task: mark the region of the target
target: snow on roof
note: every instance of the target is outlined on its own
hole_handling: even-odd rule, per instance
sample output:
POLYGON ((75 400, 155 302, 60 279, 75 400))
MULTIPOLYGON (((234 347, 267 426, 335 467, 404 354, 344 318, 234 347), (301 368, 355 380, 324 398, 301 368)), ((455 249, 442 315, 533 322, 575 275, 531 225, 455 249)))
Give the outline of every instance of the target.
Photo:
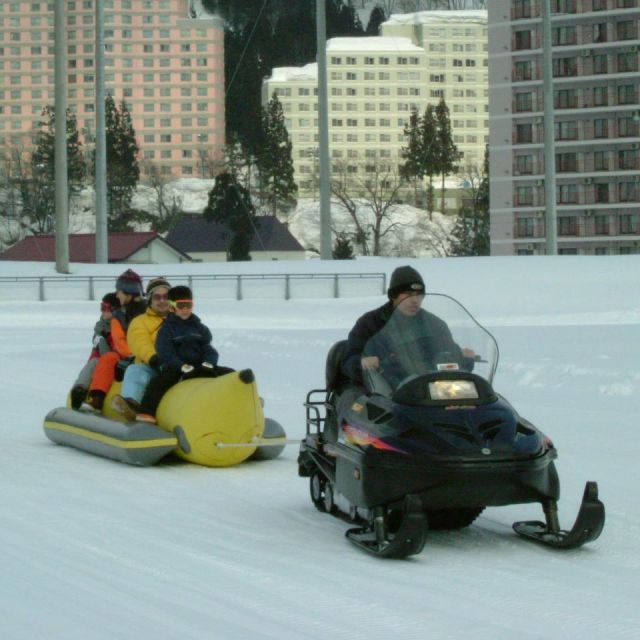
POLYGON ((269 80, 282 82, 285 81, 317 81, 318 76, 317 63, 312 63, 299 67, 281 67, 273 68, 271 76, 269 80))
POLYGON ((448 22, 463 23, 487 23, 487 10, 456 10, 446 11, 421 11, 412 13, 400 14, 392 14, 388 20, 382 24, 422 24, 448 22))
POLYGON ((424 49, 413 44, 409 38, 399 37, 371 36, 373 37, 354 37, 334 38, 327 40, 327 52, 348 51, 373 51, 377 52, 386 51, 400 51, 424 53, 424 49))

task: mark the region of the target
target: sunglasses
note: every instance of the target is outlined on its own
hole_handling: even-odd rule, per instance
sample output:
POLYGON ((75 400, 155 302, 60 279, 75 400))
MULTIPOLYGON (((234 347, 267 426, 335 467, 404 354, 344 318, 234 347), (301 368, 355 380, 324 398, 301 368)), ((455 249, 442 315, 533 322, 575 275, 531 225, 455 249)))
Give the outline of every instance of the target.
POLYGON ((163 294, 159 293, 155 293, 152 295, 152 299, 158 301, 164 300, 168 300, 168 295, 167 293, 163 294))
POLYGON ((112 312, 113 310, 113 308, 111 304, 109 303, 103 303, 105 302, 101 303, 100 308, 101 312, 112 312))
POLYGON ((170 301, 171 306, 175 309, 185 310, 186 309, 192 309, 193 307, 193 301, 191 300, 179 300, 175 301, 170 301))

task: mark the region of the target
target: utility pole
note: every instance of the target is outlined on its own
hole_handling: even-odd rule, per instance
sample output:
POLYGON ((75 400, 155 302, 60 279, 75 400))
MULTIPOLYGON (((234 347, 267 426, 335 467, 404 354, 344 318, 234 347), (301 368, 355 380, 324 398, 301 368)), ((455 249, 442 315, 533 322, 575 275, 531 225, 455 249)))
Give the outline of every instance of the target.
POLYGON ((96 264, 108 264, 108 223, 106 142, 105 119, 104 46, 104 0, 96 0, 95 9, 95 53, 96 69, 95 80, 96 114, 95 165, 95 196, 96 218, 96 264))
POLYGON ((326 15, 325 0, 316 0, 317 57, 318 73, 318 112, 319 134, 319 189, 320 211, 320 257, 324 260, 332 260, 330 193, 329 137, 328 132, 328 99, 326 45, 326 15))
POLYGON ((543 37, 543 80, 544 102, 544 149, 545 179, 544 184, 545 198, 546 255, 557 255, 557 228, 556 195, 555 134, 552 51, 551 11, 550 0, 543 0, 542 7, 543 37))
POLYGON ((55 89, 55 127, 54 150, 55 212, 55 238, 56 272, 61 273, 69 273, 68 205, 67 146, 67 129, 66 122, 67 88, 66 39, 65 0, 56 0, 54 10, 54 25, 55 89))

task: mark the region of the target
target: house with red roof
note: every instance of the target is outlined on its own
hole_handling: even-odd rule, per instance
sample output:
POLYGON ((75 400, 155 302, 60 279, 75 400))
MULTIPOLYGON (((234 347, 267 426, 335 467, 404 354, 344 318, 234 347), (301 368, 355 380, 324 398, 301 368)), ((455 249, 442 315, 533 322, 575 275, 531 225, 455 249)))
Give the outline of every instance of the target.
MULTIPOLYGON (((114 232, 108 234, 108 263, 143 264, 160 264, 190 262, 192 258, 156 232, 114 232)), ((0 254, 0 260, 13 261, 38 261, 55 262, 55 235, 25 236, 25 238, 0 254)), ((96 263, 96 234, 69 234, 69 263, 96 263)))

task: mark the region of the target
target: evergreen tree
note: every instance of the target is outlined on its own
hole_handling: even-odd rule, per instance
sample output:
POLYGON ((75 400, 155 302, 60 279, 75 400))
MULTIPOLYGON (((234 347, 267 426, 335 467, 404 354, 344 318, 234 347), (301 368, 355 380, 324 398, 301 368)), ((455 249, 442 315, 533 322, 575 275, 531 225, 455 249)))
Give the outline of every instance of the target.
POLYGON ((490 254, 489 178, 488 153, 488 148, 486 148, 482 172, 480 176, 470 176, 471 192, 471 206, 465 206, 461 208, 455 225, 452 231, 452 239, 450 247, 450 255, 459 256, 486 256, 490 254))
MULTIPOLYGON (((40 127, 35 139, 36 146, 31 155, 27 170, 20 175, 19 183, 24 215, 29 219, 29 228, 34 234, 52 232, 55 215, 55 111, 53 106, 46 106, 42 112, 43 120, 39 123, 40 127)), ((77 127, 76 116, 67 109, 66 116, 67 175, 69 198, 79 191, 86 173, 86 169, 77 127)))
POLYGON ((461 156, 453 140, 449 111, 444 98, 441 98, 435 110, 436 130, 435 134, 436 144, 436 172, 442 176, 441 203, 441 211, 444 215, 445 209, 445 181, 447 176, 456 171, 456 164, 461 156))
POLYGON ((230 173, 225 172, 218 175, 214 186, 209 195, 208 203, 202 214, 205 219, 225 226, 229 232, 227 248, 227 261, 242 261, 251 260, 250 251, 251 240, 259 223, 249 193, 243 186, 239 184, 236 177, 230 173))
POLYGON ((380 36, 380 26, 386 19, 384 11, 380 6, 375 6, 373 10, 371 11, 366 29, 366 34, 370 36, 380 36))
POLYGON ((107 167, 107 194, 109 225, 109 229, 113 231, 131 230, 133 223, 139 220, 140 216, 135 212, 131 210, 131 201, 140 176, 140 170, 138 160, 139 149, 137 144, 130 113, 124 100, 117 106, 112 96, 108 95, 105 102, 106 155, 107 167))
POLYGON ((401 174, 404 179, 413 179, 417 182, 427 177, 429 181, 427 189, 427 209, 431 218, 434 208, 434 201, 433 178, 438 170, 437 127, 433 105, 428 104, 422 117, 414 112, 411 117, 409 125, 405 127, 405 134, 408 139, 408 147, 401 149, 401 156, 405 161, 401 168, 401 174))
POLYGON ((262 113, 262 132, 263 140, 260 152, 257 158, 264 195, 274 216, 280 210, 286 212, 295 207, 296 203, 297 186, 294 180, 294 169, 292 157, 292 145, 285 124, 282 106, 275 93, 262 113))
POLYGON ((339 232, 336 237, 332 253, 333 259, 340 260, 345 260, 354 259, 353 247, 350 239, 347 233, 343 232, 339 232))

